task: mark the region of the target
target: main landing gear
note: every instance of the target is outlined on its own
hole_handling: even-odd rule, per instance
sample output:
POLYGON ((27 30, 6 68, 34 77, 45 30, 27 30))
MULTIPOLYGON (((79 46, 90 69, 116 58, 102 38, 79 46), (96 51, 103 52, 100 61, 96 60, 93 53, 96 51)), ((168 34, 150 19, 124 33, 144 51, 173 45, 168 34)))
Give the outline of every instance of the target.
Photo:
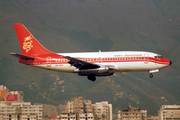
POLYGON ((153 74, 151 72, 149 75, 150 78, 153 78, 153 74))
POLYGON ((88 75, 87 78, 92 81, 95 81, 96 80, 96 76, 94 75, 88 75))

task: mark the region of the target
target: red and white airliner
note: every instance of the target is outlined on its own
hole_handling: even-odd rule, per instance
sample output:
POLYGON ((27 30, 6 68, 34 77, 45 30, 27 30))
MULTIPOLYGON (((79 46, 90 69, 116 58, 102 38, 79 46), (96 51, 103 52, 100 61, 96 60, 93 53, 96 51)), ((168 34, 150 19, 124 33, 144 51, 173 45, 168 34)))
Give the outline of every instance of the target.
POLYGON ((96 76, 108 76, 112 75, 116 72, 134 72, 149 71, 150 73, 150 78, 152 78, 154 72, 159 72, 159 70, 168 66, 171 65, 171 61, 162 57, 161 55, 155 53, 142 51, 125 51, 103 52, 93 52, 71 53, 55 53, 48 50, 43 47, 36 39, 27 29, 22 23, 15 23, 14 25, 15 29, 19 42, 21 48, 22 54, 13 53, 9 53, 12 55, 18 58, 19 62, 28 65, 48 70, 63 72, 70 73, 75 73, 81 76, 87 76, 88 80, 94 81, 96 80, 96 76))

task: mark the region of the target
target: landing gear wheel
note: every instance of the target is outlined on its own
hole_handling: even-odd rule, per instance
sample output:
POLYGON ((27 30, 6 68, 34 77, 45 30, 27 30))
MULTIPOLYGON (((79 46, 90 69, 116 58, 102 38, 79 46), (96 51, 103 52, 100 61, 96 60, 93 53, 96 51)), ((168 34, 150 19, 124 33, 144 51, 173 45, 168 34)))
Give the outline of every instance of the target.
POLYGON ((92 81, 95 81, 96 79, 95 75, 88 75, 87 78, 92 81))
POLYGON ((151 78, 153 78, 153 74, 151 72, 149 76, 151 78))

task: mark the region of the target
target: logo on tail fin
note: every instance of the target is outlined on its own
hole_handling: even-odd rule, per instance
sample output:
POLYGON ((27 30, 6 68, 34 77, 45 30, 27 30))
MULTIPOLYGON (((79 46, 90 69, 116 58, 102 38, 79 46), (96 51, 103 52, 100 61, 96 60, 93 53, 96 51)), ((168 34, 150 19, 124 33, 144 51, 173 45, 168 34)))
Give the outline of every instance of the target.
POLYGON ((33 48, 32 41, 33 43, 32 39, 33 39, 32 35, 29 36, 24 38, 23 49, 27 51, 25 52, 27 52, 32 49, 30 48, 33 48))

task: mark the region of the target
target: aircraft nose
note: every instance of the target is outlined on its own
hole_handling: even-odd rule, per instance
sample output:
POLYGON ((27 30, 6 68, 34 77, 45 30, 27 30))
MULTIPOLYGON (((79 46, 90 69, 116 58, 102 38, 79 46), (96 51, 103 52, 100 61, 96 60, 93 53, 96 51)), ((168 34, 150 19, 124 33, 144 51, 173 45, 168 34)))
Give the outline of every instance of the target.
POLYGON ((169 65, 173 64, 172 63, 171 60, 169 65))

